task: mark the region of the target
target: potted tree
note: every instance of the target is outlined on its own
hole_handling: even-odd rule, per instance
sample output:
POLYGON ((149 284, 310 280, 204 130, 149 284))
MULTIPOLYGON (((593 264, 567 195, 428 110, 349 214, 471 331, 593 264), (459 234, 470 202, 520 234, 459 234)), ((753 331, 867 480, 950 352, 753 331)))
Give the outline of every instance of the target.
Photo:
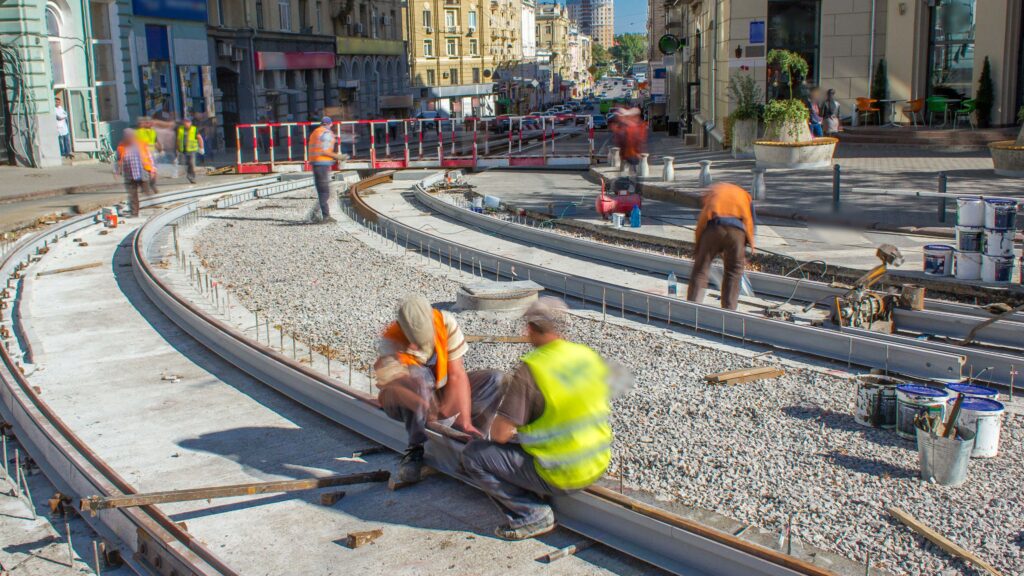
POLYGON ((1017 120, 1023 124, 1016 140, 994 141, 989 146, 993 161, 994 169, 997 174, 1004 176, 1024 178, 1024 106, 1018 112, 1017 120))
POLYGON ((772 49, 766 59, 767 64, 777 66, 788 82, 789 98, 772 100, 764 108, 765 138, 754 142, 754 151, 758 166, 766 168, 814 168, 830 166, 838 139, 830 137, 813 138, 808 125, 809 111, 803 101, 796 97, 795 85, 810 71, 807 62, 799 54, 786 50, 772 49))
POLYGON ((728 118, 731 123, 731 142, 732 154, 734 158, 752 158, 754 153, 754 142, 757 138, 759 123, 764 107, 762 103, 763 95, 761 89, 753 78, 748 74, 730 77, 728 88, 728 96, 734 107, 728 118))

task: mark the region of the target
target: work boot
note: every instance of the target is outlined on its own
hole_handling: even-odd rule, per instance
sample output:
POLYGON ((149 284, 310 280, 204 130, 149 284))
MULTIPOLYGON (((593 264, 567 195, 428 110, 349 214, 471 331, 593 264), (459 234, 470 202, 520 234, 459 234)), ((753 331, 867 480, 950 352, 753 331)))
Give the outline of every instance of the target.
POLYGON ((521 526, 517 528, 513 528, 509 525, 498 526, 495 530, 495 535, 502 539, 515 541, 537 537, 550 532, 556 527, 556 523, 553 513, 549 508, 544 516, 538 521, 521 526))
POLYGON ((398 473, 398 482, 405 483, 409 483, 418 482, 421 478, 422 471, 424 466, 424 450, 423 446, 413 446, 408 448, 400 463, 398 473))
POLYGON ((329 215, 323 218, 319 223, 322 224, 330 224, 335 223, 338 221, 331 216, 329 215))

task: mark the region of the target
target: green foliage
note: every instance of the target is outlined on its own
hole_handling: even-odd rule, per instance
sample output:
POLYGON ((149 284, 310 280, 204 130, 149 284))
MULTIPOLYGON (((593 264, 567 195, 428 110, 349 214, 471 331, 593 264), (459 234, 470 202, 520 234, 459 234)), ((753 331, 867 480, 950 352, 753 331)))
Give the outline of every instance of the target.
POLYGON ((991 113, 994 100, 994 88, 989 59, 986 55, 984 61, 981 76, 979 77, 978 86, 975 98, 975 104, 977 123, 978 127, 983 128, 989 127, 991 123, 991 113))
POLYGON ((1024 123, 1024 106, 1022 106, 1018 112, 1017 117, 1018 122, 1024 123))
POLYGON ((887 72, 885 58, 879 60, 876 66, 872 81, 870 92, 870 98, 878 100, 883 100, 888 98, 888 93, 887 72))
POLYGON ((763 94, 760 87, 750 74, 730 76, 727 92, 729 100, 734 103, 735 107, 729 116, 734 120, 757 120, 763 114, 763 94))
POLYGON ((647 52, 647 35, 638 33, 628 33, 615 36, 616 45, 611 48, 609 52, 615 59, 619 60, 623 67, 622 72, 623 74, 627 73, 636 62, 643 61, 647 52))
POLYGON ((596 42, 591 44, 592 57, 592 61, 597 70, 594 76, 594 80, 599 80, 607 74, 611 64, 610 63, 612 58, 607 49, 602 45, 596 42))
POLYGON ((775 65, 779 67, 780 71, 788 77, 789 85, 789 96, 791 100, 794 95, 794 88, 799 79, 805 78, 809 72, 809 66, 805 59, 797 53, 788 50, 780 49, 773 49, 768 52, 766 59, 766 64, 770 66, 775 65))
POLYGON ((809 111, 805 104, 799 99, 784 99, 770 101, 764 108, 763 118, 772 132, 767 136, 776 138, 782 135, 778 132, 784 127, 788 128, 790 137, 797 138, 802 131, 802 126, 809 122, 809 111))

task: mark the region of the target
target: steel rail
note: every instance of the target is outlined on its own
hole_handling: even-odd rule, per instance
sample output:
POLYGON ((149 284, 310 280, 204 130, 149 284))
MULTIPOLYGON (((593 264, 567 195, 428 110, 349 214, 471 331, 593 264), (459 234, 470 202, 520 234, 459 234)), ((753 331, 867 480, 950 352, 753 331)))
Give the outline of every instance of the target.
MULTIPOLYGON (((621 267, 667 275, 670 271, 681 277, 690 277, 693 265, 690 261, 568 236, 476 213, 431 195, 420 185, 414 188, 415 199, 435 212, 465 225, 484 230, 532 246, 537 246, 621 267)), ((939 310, 914 311, 898 309, 894 311, 896 326, 901 330, 923 334, 962 338, 978 323, 991 316, 977 308, 928 299, 928 305, 939 310), (963 315, 965 310, 980 312, 986 316, 963 315)), ((841 331, 888 342, 965 356, 965 365, 994 367, 983 374, 983 381, 1009 386, 1014 367, 1024 365, 1024 356, 1016 356, 996 350, 923 341, 906 336, 883 334, 867 330, 843 328, 841 331)), ((755 292, 805 302, 817 302, 844 294, 845 290, 817 282, 752 271, 747 273, 755 292)), ((980 332, 989 343, 1020 349, 1024 344, 1024 324, 1011 320, 995 322, 980 332)))
MULTIPOLYGON (((132 248, 133 271, 144 292, 168 318, 218 355, 274 389, 354 431, 395 450, 403 450, 407 444, 403 426, 385 415, 373 397, 352 389, 246 336, 233 327, 208 314, 187 298, 174 292, 150 263, 148 256, 158 247, 164 229, 197 209, 194 203, 175 207, 152 218, 136 233, 132 248)), ((664 569, 681 574, 820 575, 832 574, 827 569, 735 537, 600 488, 595 488, 569 496, 556 498, 553 503, 561 523, 571 529, 664 569)), ((427 461, 446 473, 465 481, 456 468, 462 443, 433 431, 427 446, 427 461)), ((357 199, 359 190, 392 179, 389 173, 364 180, 351 189, 357 199)))
MULTIPOLYGON (((110 496, 135 493, 135 488, 93 451, 42 398, 23 374, 21 365, 5 347, 0 347, 0 416, 13 425, 19 441, 59 491, 71 495, 101 494, 110 496)), ((129 566, 138 573, 165 574, 171 573, 233 576, 237 573, 155 506, 145 506, 136 509, 110 510, 93 517, 82 517, 102 538, 112 544, 129 566)), ((24 270, 42 250, 51 244, 96 224, 99 210, 77 218, 66 220, 44 231, 24 237, 0 260, 0 277, 6 278, 7 289, 17 289, 24 270)), ((144 205, 153 206, 279 182, 280 178, 275 176, 163 194, 145 200, 144 205)))

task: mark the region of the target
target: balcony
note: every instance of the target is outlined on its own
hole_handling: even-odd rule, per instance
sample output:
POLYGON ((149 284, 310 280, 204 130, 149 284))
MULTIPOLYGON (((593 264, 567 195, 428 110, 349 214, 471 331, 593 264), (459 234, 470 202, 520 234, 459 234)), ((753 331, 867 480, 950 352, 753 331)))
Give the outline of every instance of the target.
POLYGON ((351 37, 336 37, 336 53, 343 55, 375 55, 400 56, 405 53, 404 41, 398 40, 388 40, 367 38, 351 37))
POLYGON ((446 26, 444 29, 444 33, 447 35, 457 35, 461 34, 461 26, 446 26))

